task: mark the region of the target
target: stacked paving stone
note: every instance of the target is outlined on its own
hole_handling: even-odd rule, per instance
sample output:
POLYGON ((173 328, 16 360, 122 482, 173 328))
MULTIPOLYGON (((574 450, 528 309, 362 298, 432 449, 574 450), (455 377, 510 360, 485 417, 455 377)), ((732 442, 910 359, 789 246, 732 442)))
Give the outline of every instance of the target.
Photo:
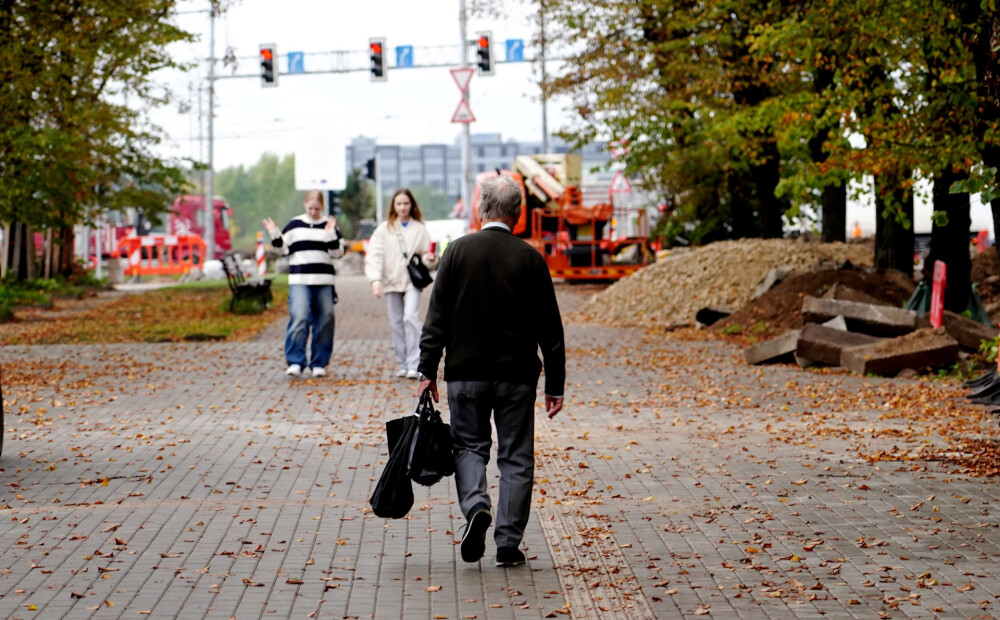
POLYGON ((859 291, 838 284, 830 288, 821 298, 806 296, 802 304, 803 329, 790 331, 777 338, 744 349, 745 360, 751 364, 793 360, 803 367, 815 364, 844 367, 858 374, 895 375, 906 369, 912 369, 950 365, 959 361, 960 349, 975 351, 982 340, 996 337, 997 330, 946 310, 942 326, 934 330, 926 319, 918 316, 916 312, 888 305, 859 291))

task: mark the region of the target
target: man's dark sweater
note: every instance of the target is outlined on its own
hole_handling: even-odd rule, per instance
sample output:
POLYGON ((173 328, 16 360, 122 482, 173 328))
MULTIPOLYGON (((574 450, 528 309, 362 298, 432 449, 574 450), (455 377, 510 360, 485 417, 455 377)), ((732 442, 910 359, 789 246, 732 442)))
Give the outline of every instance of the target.
POLYGON ((536 385, 542 365, 537 355, 540 346, 544 358, 546 395, 557 397, 563 396, 565 376, 565 355, 563 329, 551 277, 542 255, 522 240, 500 228, 490 228, 456 239, 448 247, 439 264, 422 333, 419 372, 434 379, 442 353, 446 351, 444 381, 499 381, 536 385))

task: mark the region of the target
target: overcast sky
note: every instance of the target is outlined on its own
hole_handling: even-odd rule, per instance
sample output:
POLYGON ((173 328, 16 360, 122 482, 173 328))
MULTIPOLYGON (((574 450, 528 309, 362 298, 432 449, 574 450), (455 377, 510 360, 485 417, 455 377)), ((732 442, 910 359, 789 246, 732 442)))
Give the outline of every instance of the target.
MULTIPOLYGON (((238 56, 255 57, 241 62, 240 72, 257 72, 256 59, 260 43, 276 43, 281 73, 278 88, 262 88, 259 79, 224 79, 216 81, 215 168, 253 164, 265 151, 282 155, 329 145, 340 155, 350 138, 363 134, 386 144, 452 143, 462 126, 449 122, 461 96, 447 68, 393 69, 396 45, 451 46, 436 52, 436 58, 421 58, 422 49, 415 52, 415 62, 459 62, 459 0, 348 2, 341 0, 242 0, 216 21, 216 56, 221 57, 230 46, 238 56), (306 70, 316 69, 321 60, 308 54, 350 49, 366 54, 370 37, 385 36, 390 65, 387 82, 371 83, 367 71, 342 74, 285 75, 285 53, 292 51, 306 52, 306 70)), ((501 133, 505 139, 541 141, 542 114, 536 75, 531 63, 497 64, 495 76, 472 78, 470 106, 477 120, 472 125, 472 133, 501 133)), ((191 95, 192 112, 179 113, 179 100, 154 113, 153 118, 168 134, 167 153, 188 157, 198 157, 197 100, 191 95)), ((504 54, 504 40, 522 38, 528 48, 535 29, 526 16, 531 6, 523 2, 507 1, 511 17, 494 19, 469 18, 468 38, 481 30, 492 30, 498 58, 504 54)), ((177 21, 183 28, 201 35, 199 42, 174 46, 173 51, 178 59, 204 59, 208 54, 208 13, 179 14, 177 21)), ((205 64, 194 70, 165 72, 161 77, 174 88, 178 99, 188 100, 188 90, 204 83, 205 64)), ((556 130, 566 122, 565 100, 549 103, 549 132, 556 130)), ((208 0, 193 0, 180 4, 180 12, 207 9, 208 0)), ((217 63, 217 74, 230 75, 230 70, 217 63)))

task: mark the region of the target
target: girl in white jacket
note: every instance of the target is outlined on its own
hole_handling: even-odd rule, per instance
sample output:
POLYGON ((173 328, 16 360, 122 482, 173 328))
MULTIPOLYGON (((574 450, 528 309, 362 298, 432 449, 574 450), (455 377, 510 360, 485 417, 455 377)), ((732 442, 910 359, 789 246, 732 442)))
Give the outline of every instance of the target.
POLYGON ((394 192, 386 221, 379 224, 370 238, 365 261, 365 274, 371 285, 373 295, 378 298, 385 298, 397 365, 396 377, 418 379, 419 343, 422 325, 419 316, 419 300, 420 290, 413 286, 407 272, 407 264, 411 256, 418 254, 429 268, 433 268, 436 259, 430 248, 431 240, 421 219, 420 210, 411 192, 405 187, 394 192))

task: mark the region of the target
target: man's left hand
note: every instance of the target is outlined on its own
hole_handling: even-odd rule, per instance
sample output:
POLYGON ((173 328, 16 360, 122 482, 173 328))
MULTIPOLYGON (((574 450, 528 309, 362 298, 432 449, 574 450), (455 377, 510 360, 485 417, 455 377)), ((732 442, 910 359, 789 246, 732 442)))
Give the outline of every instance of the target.
POLYGON ((435 403, 439 403, 439 395, 435 379, 424 379, 419 383, 418 390, 418 398, 421 397, 429 388, 432 399, 435 403))

